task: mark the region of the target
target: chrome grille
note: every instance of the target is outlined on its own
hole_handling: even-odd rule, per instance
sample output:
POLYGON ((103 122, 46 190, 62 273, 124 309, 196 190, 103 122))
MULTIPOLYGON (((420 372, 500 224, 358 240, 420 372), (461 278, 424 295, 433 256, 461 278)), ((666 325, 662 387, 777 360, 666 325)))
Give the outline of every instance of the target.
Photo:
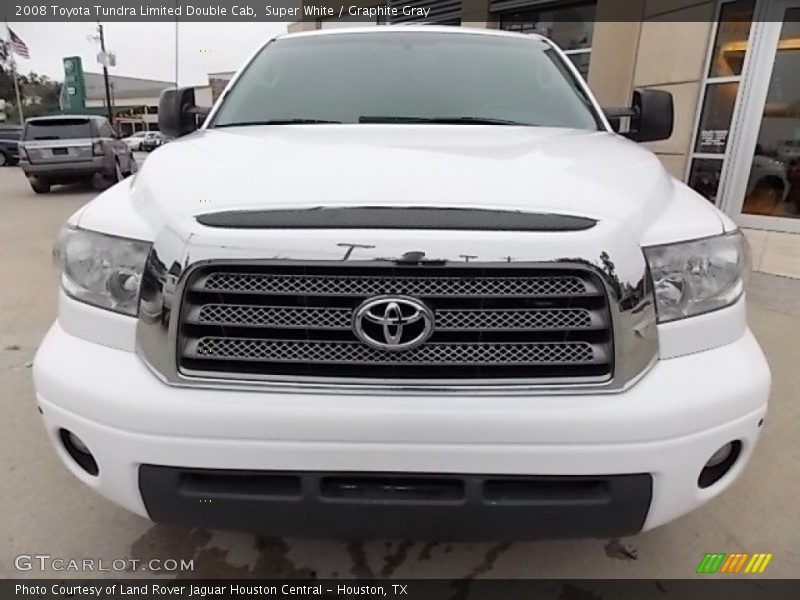
POLYGON ((503 266, 392 266, 356 263, 291 266, 280 264, 209 264, 195 269, 185 281, 178 328, 178 367, 185 376, 249 378, 297 377, 309 379, 403 381, 407 382, 478 381, 559 381, 567 383, 608 380, 613 374, 613 334, 608 301, 601 279, 585 267, 528 264, 503 266), (434 334, 423 346, 401 351, 380 350, 363 344, 352 331, 353 312, 365 299, 385 295, 410 296, 428 305, 434 316, 434 334))
POLYGON ((352 318, 352 309, 282 307, 275 306, 208 304, 198 308, 196 319, 190 315, 187 320, 195 321, 199 324, 234 325, 261 327, 294 328, 346 329, 350 327, 352 318))
POLYGON ((524 278, 496 277, 479 278, 473 277, 458 278, 341 276, 265 275, 250 273, 215 273, 196 284, 196 289, 211 292, 264 293, 278 295, 291 295, 324 296, 328 295, 347 296, 368 296, 388 293, 415 296, 483 297, 580 295, 586 293, 584 282, 578 277, 541 277, 533 279, 524 278))
POLYGON ((529 330, 552 329, 577 329, 588 328, 592 326, 592 317, 590 311, 583 309, 559 309, 555 310, 448 310, 436 311, 436 327, 441 330, 529 330))
MULTIPOLYGON (((352 325, 353 310, 345 308, 284 307, 237 304, 205 304, 195 309, 185 318, 190 323, 216 325, 291 328, 349 329, 352 325)), ((471 330, 574 329, 588 328, 592 326, 592 313, 585 309, 533 310, 435 310, 435 322, 438 330, 471 330)))
POLYGON ((437 365, 469 365, 473 364, 510 365, 521 365, 586 363, 605 358, 595 356, 591 345, 586 343, 558 343, 502 344, 485 343, 461 344, 433 343, 401 353, 377 350, 357 342, 319 342, 203 337, 187 350, 187 355, 197 358, 211 357, 237 360, 285 362, 290 363, 312 361, 316 363, 337 364, 364 363, 390 365, 422 364, 437 365))

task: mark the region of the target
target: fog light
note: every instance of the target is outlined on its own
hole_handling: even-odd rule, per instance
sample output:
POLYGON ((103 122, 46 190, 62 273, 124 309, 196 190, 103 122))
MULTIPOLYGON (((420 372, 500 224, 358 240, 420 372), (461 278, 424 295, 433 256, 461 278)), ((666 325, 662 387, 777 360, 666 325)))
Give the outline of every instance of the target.
POLYGON ((736 461, 741 451, 741 442, 737 440, 726 444, 713 453, 706 463, 698 479, 698 484, 700 488, 706 488, 712 485, 721 479, 730 469, 736 461))
POLYGON ((68 431, 67 433, 69 440, 76 448, 79 452, 86 454, 91 455, 91 453, 86 445, 73 433, 68 431))
POLYGON ((723 462, 729 457, 733 450, 733 443, 728 443, 715 452, 706 463, 705 468, 717 466, 723 462))
POLYGON ((85 471, 91 475, 96 476, 99 472, 98 466, 94 458, 86 444, 75 434, 65 429, 59 429, 59 435, 62 443, 65 449, 72 459, 85 471))

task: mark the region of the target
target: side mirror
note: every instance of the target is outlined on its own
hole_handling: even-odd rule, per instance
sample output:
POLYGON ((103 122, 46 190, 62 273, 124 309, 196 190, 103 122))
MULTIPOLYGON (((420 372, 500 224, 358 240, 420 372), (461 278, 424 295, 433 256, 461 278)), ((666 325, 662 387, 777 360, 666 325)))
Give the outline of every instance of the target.
POLYGON ((604 110, 614 130, 619 131, 622 117, 630 117, 630 128, 623 135, 634 141, 641 142, 655 141, 668 139, 672 134, 674 123, 674 107, 671 93, 659 90, 645 89, 635 89, 633 95, 632 106, 628 108, 611 108, 604 110))
POLYGON ((160 94, 158 113, 159 130, 166 135, 173 137, 180 137, 198 129, 198 117, 203 118, 208 115, 209 109, 195 106, 195 90, 191 87, 164 89, 160 94))

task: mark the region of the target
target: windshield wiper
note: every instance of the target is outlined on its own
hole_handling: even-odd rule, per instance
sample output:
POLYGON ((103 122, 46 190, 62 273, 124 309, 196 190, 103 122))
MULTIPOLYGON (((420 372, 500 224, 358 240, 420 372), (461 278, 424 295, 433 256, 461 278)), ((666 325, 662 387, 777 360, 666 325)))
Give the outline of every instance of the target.
POLYGON ((282 119, 255 121, 246 121, 226 123, 214 125, 215 128, 242 126, 263 125, 281 125, 304 124, 341 124, 341 121, 316 119, 295 118, 297 119, 282 119))
POLYGON ((418 117, 396 116, 360 116, 358 121, 365 124, 372 123, 414 123, 437 124, 462 124, 497 125, 520 126, 533 126, 532 124, 519 122, 511 120, 489 118, 470 116, 436 117, 418 117))

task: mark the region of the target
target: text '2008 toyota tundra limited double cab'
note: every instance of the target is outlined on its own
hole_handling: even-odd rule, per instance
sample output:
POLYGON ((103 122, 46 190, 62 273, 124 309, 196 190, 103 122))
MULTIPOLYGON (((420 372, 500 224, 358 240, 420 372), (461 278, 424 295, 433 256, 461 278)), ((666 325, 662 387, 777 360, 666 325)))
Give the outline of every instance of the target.
POLYGON ((273 39, 251 57, 198 128, 192 89, 164 91, 159 110, 161 130, 179 139, 155 152, 137 173, 103 193, 71 217, 56 245, 62 285, 58 318, 38 351, 34 370, 37 398, 49 437, 74 476, 125 508, 158 521, 296 535, 449 539, 615 536, 651 529, 694 509, 729 486, 741 472, 753 451, 765 414, 771 378, 764 356, 746 324, 743 288, 749 266, 747 244, 731 220, 665 171, 656 157, 635 142, 669 138, 674 117, 669 94, 637 89, 630 109, 602 109, 564 54, 544 37, 443 27, 401 26, 302 33, 273 39), (630 131, 614 133, 619 121, 629 121, 630 131))

